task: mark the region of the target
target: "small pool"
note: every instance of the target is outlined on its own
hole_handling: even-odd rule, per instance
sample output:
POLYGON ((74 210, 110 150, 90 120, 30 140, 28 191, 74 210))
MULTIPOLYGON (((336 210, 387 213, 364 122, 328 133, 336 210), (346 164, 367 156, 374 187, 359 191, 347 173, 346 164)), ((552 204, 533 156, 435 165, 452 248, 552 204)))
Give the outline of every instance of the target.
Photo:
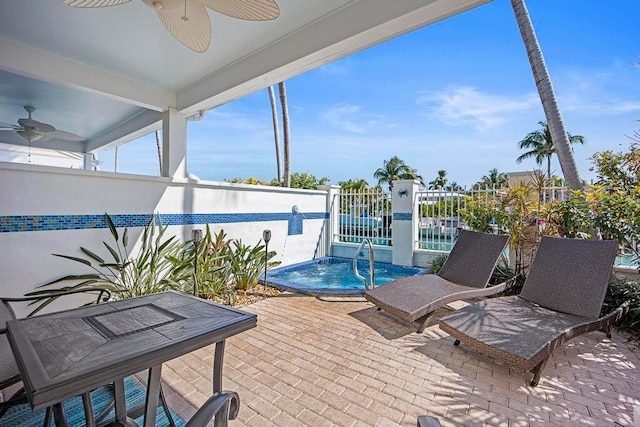
MULTIPOLYGON (((278 289, 313 294, 361 294, 365 291, 362 282, 355 277, 351 259, 328 257, 279 268, 269 271, 267 277, 267 282, 278 289)), ((426 269, 415 267, 408 267, 376 262, 374 267, 375 271, 375 285, 380 286, 399 278, 426 273, 426 269)), ((369 261, 358 260, 358 271, 363 277, 369 278, 369 261)))
POLYGON ((619 266, 628 267, 638 267, 640 266, 639 262, 640 260, 632 254, 618 254, 620 255, 616 256, 615 265, 619 266))

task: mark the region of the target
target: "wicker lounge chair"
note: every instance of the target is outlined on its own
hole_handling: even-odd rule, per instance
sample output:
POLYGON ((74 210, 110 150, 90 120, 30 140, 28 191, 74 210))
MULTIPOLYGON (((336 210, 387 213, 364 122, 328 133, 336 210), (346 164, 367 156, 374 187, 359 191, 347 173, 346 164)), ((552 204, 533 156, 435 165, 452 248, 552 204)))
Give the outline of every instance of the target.
POLYGON ((420 321, 419 333, 423 332, 436 309, 456 300, 479 297, 496 294, 504 290, 507 282, 491 287, 486 287, 495 266, 508 241, 508 236, 490 234, 461 230, 458 239, 441 270, 436 274, 421 275, 408 277, 397 280, 380 287, 366 290, 364 295, 366 299, 385 311, 410 323, 420 321))
POLYGON ((595 330, 602 330, 610 337, 610 324, 625 311, 623 307, 606 316, 599 316, 610 278, 617 247, 617 241, 601 241, 544 237, 541 241, 534 261, 520 295, 489 299, 470 305, 443 318, 439 322, 440 328, 456 339, 454 346, 462 342, 470 348, 533 374, 532 387, 539 383, 542 372, 553 350, 576 336, 595 330))

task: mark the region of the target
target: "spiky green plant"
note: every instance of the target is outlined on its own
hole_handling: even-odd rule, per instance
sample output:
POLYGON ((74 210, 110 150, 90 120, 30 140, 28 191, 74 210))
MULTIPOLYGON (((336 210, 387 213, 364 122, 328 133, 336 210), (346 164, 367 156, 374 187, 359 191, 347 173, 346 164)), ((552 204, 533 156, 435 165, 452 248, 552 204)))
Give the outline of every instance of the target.
MULTIPOLYGON (((26 295, 40 295, 47 292, 81 289, 88 289, 98 287, 108 289, 116 299, 124 299, 163 291, 175 288, 175 283, 171 281, 169 277, 172 267, 168 259, 176 254, 180 246, 174 235, 168 239, 164 237, 167 227, 162 225, 159 216, 152 219, 149 225, 144 228, 141 240, 141 249, 133 255, 129 249, 128 227, 120 234, 116 228, 110 216, 105 214, 106 221, 111 235, 116 244, 103 243, 111 258, 106 260, 95 252, 83 247, 79 250, 85 255, 81 257, 61 254, 52 255, 79 263, 91 269, 92 273, 67 275, 40 286, 47 287, 56 284, 68 282, 77 282, 74 284, 44 291, 38 291, 32 292, 26 295)), ((51 303, 51 299, 43 300, 38 310, 51 303)))
POLYGON ((195 255, 196 247, 192 244, 188 244, 174 256, 170 256, 169 260, 173 267, 170 277, 184 293, 193 293, 195 280, 196 286, 196 295, 203 298, 222 297, 227 293, 232 291, 230 286, 231 280, 231 271, 227 262, 229 255, 229 243, 223 230, 212 234, 207 224, 205 234, 197 250, 197 268, 194 268, 195 255))
POLYGON ((280 264, 280 261, 269 261, 276 256, 276 251, 270 251, 265 255, 265 246, 259 243, 255 246, 245 245, 240 239, 232 241, 229 253, 229 266, 231 270, 236 289, 244 291, 258 284, 259 279, 265 270, 265 262, 267 269, 272 268, 280 264))

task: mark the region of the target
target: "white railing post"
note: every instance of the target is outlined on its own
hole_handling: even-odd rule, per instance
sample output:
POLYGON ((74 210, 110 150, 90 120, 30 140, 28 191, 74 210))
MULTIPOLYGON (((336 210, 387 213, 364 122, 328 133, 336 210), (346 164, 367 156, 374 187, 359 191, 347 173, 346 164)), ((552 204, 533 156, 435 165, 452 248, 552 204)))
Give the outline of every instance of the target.
POLYGON ((319 190, 327 191, 326 206, 326 212, 328 213, 328 217, 325 221, 325 240, 327 256, 331 255, 331 247, 334 241, 337 241, 339 232, 340 193, 340 186, 336 185, 323 185, 318 187, 319 190))
POLYGON ((401 180, 393 182, 392 203, 392 240, 393 244, 392 259, 394 265, 413 266, 413 254, 418 236, 418 225, 419 221, 417 197, 419 186, 418 180, 401 180))

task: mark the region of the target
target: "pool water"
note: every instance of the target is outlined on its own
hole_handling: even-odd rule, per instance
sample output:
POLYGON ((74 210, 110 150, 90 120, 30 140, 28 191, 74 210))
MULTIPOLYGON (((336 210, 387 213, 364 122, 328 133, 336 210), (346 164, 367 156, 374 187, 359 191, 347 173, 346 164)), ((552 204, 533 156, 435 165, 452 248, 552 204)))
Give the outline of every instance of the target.
MULTIPOLYGON (((267 282, 281 289, 311 293, 328 294, 332 293, 343 294, 356 294, 364 292, 364 285, 354 274, 352 259, 329 257, 272 270, 268 273, 267 282)), ((415 267, 408 267, 376 262, 374 266, 375 278, 375 285, 380 286, 400 278, 425 273, 426 269, 415 267)), ((369 261, 358 260, 358 272, 369 281, 369 261)))

